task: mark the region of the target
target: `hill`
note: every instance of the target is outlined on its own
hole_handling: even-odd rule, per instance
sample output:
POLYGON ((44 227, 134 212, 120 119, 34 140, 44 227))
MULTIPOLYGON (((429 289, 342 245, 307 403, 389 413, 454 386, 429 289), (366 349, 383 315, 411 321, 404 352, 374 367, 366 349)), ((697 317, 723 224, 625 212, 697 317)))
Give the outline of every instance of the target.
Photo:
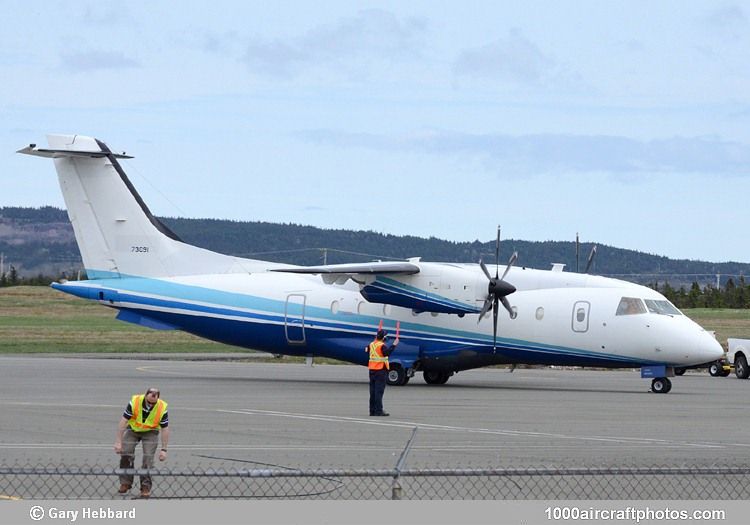
MULTIPOLYGON (((433 237, 398 236, 374 232, 319 228, 293 224, 165 217, 160 219, 186 242, 222 253, 304 265, 396 259, 419 256, 428 261, 461 262, 475 262, 482 258, 487 262, 494 262, 494 241, 453 242, 433 237)), ((66 211, 52 207, 33 208, 1 207, 0 212, 0 251, 4 256, 5 271, 13 264, 21 276, 74 274, 83 266, 66 211)), ((668 282, 674 286, 688 286, 694 281, 704 284, 716 282, 716 274, 722 275, 722 286, 728 277, 736 278, 750 273, 750 264, 730 262, 722 263, 677 259, 599 244, 592 272, 643 283, 668 282)), ((576 269, 575 242, 551 241, 530 241, 509 239, 503 241, 501 247, 501 263, 507 260, 513 250, 519 253, 518 265, 548 269, 551 263, 564 263, 570 272, 576 269)), ((584 267, 592 243, 582 243, 580 249, 580 268, 584 267)))

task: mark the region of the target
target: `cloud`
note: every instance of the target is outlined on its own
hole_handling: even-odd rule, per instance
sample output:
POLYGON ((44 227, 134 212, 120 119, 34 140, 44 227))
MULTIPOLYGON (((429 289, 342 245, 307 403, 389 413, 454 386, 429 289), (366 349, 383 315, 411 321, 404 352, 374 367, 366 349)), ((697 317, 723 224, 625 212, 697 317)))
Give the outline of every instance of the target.
POLYGON ((455 156, 501 167, 503 171, 532 174, 555 173, 600 173, 623 174, 652 173, 700 173, 726 175, 750 175, 750 145, 708 137, 677 137, 644 141, 620 136, 553 134, 510 135, 498 134, 471 134, 440 131, 405 137, 398 137, 361 133, 352 133, 329 130, 308 130, 297 134, 300 138, 313 142, 378 150, 455 156))
POLYGON ((344 19, 333 25, 322 26, 311 30, 302 36, 294 38, 276 39, 254 38, 247 46, 243 60, 254 72, 277 77, 293 77, 307 68, 320 66, 333 67, 339 65, 354 67, 358 61, 368 62, 377 60, 400 61, 405 57, 415 55, 419 48, 418 40, 424 31, 426 24, 422 18, 398 19, 394 14, 385 11, 373 9, 362 11, 353 17, 344 19))
POLYGON ((229 54, 237 45, 240 39, 238 33, 235 31, 227 31, 222 34, 212 33, 207 33, 201 37, 199 37, 201 41, 201 48, 206 52, 216 54, 229 54))
POLYGON ((714 9, 704 17, 702 21, 711 31, 724 38, 729 37, 733 39, 737 39, 743 34, 747 34, 749 28, 748 19, 744 11, 740 6, 734 5, 725 5, 714 9))
POLYGON ((86 5, 84 9, 82 19, 85 24, 91 26, 112 26, 121 25, 124 23, 131 24, 133 19, 127 5, 120 2, 106 3, 102 2, 98 2, 92 5, 86 5))
POLYGON ((525 84, 539 84, 556 70, 556 61, 545 54, 532 42, 522 35, 518 29, 512 29, 508 36, 483 46, 464 50, 459 54, 453 64, 453 71, 456 76, 504 81, 525 84))
POLYGON ((707 24, 717 28, 723 28, 728 26, 747 25, 748 20, 742 8, 736 5, 727 5, 725 6, 717 7, 706 16, 705 20, 707 24))
POLYGON ((85 51, 79 52, 64 53, 61 57, 63 68, 76 73, 107 69, 137 68, 141 66, 138 62, 126 56, 121 52, 115 51, 85 51))

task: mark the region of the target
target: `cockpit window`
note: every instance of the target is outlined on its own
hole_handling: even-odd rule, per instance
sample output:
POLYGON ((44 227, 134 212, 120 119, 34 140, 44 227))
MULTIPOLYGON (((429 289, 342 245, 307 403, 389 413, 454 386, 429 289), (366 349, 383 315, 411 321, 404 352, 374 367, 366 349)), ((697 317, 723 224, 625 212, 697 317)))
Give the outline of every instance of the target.
POLYGON ((646 309, 641 299, 637 298, 627 297, 623 297, 620 302, 617 309, 616 316, 642 314, 646 313, 646 309))
POLYGON ((650 300, 646 299, 645 302, 649 312, 658 314, 667 315, 682 315, 682 313, 673 305, 668 301, 666 300, 650 300))

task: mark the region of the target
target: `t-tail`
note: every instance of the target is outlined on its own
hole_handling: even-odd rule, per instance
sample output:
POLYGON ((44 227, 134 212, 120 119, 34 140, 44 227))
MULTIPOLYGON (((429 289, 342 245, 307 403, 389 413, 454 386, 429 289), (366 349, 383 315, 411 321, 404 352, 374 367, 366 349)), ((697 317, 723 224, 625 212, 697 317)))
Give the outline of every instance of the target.
POLYGON ((132 277, 173 277, 186 275, 239 273, 258 270, 260 266, 267 267, 268 263, 224 255, 187 244, 152 214, 126 175, 117 159, 133 158, 122 153, 113 153, 104 142, 94 138, 77 135, 48 135, 49 148, 40 148, 33 144, 17 152, 50 158, 54 161, 68 213, 89 279, 132 277))

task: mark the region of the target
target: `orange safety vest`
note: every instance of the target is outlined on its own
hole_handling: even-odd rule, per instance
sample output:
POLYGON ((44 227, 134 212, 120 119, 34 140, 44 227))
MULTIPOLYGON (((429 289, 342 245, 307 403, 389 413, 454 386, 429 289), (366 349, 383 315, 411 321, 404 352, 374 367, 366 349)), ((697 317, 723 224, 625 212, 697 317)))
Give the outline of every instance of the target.
POLYGON ((135 432, 144 432, 158 429, 162 416, 166 412, 168 404, 165 401, 158 399, 155 407, 153 407, 145 421, 142 420, 142 405, 145 394, 137 394, 132 396, 131 403, 132 415, 128 422, 131 429, 135 432))
POLYGON ((380 370, 384 368, 388 371, 389 365, 388 357, 383 355, 382 350, 385 345, 384 342, 377 339, 368 345, 369 355, 369 359, 368 368, 371 370, 380 370))

